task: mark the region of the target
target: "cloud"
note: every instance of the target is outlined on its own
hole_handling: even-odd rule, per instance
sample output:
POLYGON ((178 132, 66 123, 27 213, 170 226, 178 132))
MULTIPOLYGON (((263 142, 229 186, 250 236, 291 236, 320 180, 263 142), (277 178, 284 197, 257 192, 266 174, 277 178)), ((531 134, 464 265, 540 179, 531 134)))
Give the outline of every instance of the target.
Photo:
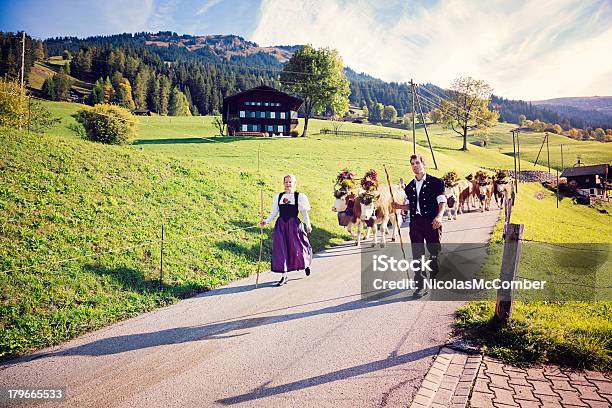
POLYGON ((608 51, 612 38, 612 27, 607 23, 612 16, 612 3, 605 1, 555 0, 527 1, 487 1, 477 2, 457 0, 408 4, 400 0, 383 2, 328 0, 309 0, 298 3, 284 0, 263 0, 259 23, 250 37, 256 42, 266 45, 311 43, 316 46, 327 46, 339 49, 346 65, 387 80, 406 81, 412 78, 419 83, 430 82, 447 87, 455 77, 468 75, 489 81, 497 94, 512 98, 537 99, 568 95, 612 94, 612 81, 606 80, 604 76, 612 70, 612 57, 608 51))
POLYGON ((204 2, 200 8, 196 13, 196 15, 199 15, 206 14, 209 9, 222 2, 222 0, 208 0, 204 2))

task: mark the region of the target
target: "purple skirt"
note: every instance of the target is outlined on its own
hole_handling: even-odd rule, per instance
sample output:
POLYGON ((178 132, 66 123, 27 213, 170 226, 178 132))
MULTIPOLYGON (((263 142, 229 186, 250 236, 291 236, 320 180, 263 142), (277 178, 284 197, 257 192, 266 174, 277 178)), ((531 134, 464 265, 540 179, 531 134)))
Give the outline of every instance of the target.
POLYGON ((310 266, 312 258, 312 249, 301 220, 297 217, 293 217, 286 221, 279 217, 275 224, 273 237, 271 270, 278 273, 300 270, 310 266))

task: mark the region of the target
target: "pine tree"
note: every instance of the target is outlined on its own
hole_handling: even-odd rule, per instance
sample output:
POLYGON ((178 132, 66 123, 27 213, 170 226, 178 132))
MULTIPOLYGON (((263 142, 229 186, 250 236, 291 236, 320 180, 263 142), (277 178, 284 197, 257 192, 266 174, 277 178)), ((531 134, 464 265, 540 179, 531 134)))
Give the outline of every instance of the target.
POLYGON ((42 41, 36 41, 34 49, 35 57, 36 61, 43 61, 46 57, 45 49, 42 41))
POLYGON ((133 95, 135 104, 137 108, 142 109, 147 108, 147 94, 149 83, 150 76, 149 71, 146 67, 141 67, 136 76, 133 89, 133 95))
POLYGON ((123 79, 123 76, 121 72, 117 71, 114 71, 111 77, 111 81, 113 88, 117 91, 123 79))
POLYGON ((42 87, 42 91, 46 98, 50 100, 56 100, 55 86, 55 82, 52 77, 50 77, 46 79, 45 80, 42 87))
POLYGON ((95 105, 100 103, 104 103, 104 82, 101 77, 95 82, 95 83, 91 93, 90 94, 89 98, 89 102, 91 105, 95 105))
POLYGON ((158 75, 153 74, 150 78, 148 89, 147 102, 148 108, 157 113, 160 114, 159 91, 160 86, 159 79, 158 75))
POLYGON ((68 98, 70 89, 72 84, 70 78, 66 74, 63 68, 60 68, 59 73, 54 75, 53 79, 55 88, 56 100, 67 100, 68 98))
POLYGON ((162 74, 160 77, 159 86, 159 113, 162 115, 168 115, 169 100, 171 83, 168 77, 162 74))

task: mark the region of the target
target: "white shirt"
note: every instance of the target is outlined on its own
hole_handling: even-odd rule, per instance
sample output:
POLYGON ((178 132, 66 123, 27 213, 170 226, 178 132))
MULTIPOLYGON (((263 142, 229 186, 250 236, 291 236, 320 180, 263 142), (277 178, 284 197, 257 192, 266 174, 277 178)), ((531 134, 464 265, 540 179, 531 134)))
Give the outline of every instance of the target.
MULTIPOLYGON (((308 214, 308 212, 311 208, 309 201, 305 193, 300 192, 298 195, 298 210, 301 214, 304 222, 307 228, 311 228, 310 220, 308 214)), ((280 211, 279 207, 279 195, 274 193, 272 201, 271 211, 266 221, 267 224, 271 222, 276 218, 280 211)), ((285 199, 288 200, 287 204, 295 205, 294 197, 294 193, 283 193, 280 199, 281 202, 285 199)))
MULTIPOLYGON (((424 173, 423 176, 420 181, 415 177, 415 181, 416 195, 417 195, 416 199, 417 205, 416 210, 416 214, 420 215, 420 211, 419 196, 421 188, 426 178, 426 173, 424 173)), ((443 202, 447 202, 445 194, 441 194, 436 197, 438 205, 439 204, 443 202)))

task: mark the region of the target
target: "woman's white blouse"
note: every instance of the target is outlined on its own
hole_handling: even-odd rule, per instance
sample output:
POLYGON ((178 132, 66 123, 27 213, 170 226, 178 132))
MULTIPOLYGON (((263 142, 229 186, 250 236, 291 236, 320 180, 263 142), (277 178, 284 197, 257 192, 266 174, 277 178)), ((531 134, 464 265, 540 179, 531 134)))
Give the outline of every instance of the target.
MULTIPOLYGON (((308 214, 308 212, 311 208, 309 201, 306 194, 300 192, 298 195, 298 211, 301 213, 303 221, 308 228, 312 227, 311 226, 308 214)), ((266 220, 266 223, 270 223, 276 218, 280 211, 279 206, 279 195, 274 193, 272 200, 271 212, 266 220)), ((283 193, 280 199, 282 202, 285 198, 288 200, 288 204, 295 205, 294 197, 294 193, 283 193)))

